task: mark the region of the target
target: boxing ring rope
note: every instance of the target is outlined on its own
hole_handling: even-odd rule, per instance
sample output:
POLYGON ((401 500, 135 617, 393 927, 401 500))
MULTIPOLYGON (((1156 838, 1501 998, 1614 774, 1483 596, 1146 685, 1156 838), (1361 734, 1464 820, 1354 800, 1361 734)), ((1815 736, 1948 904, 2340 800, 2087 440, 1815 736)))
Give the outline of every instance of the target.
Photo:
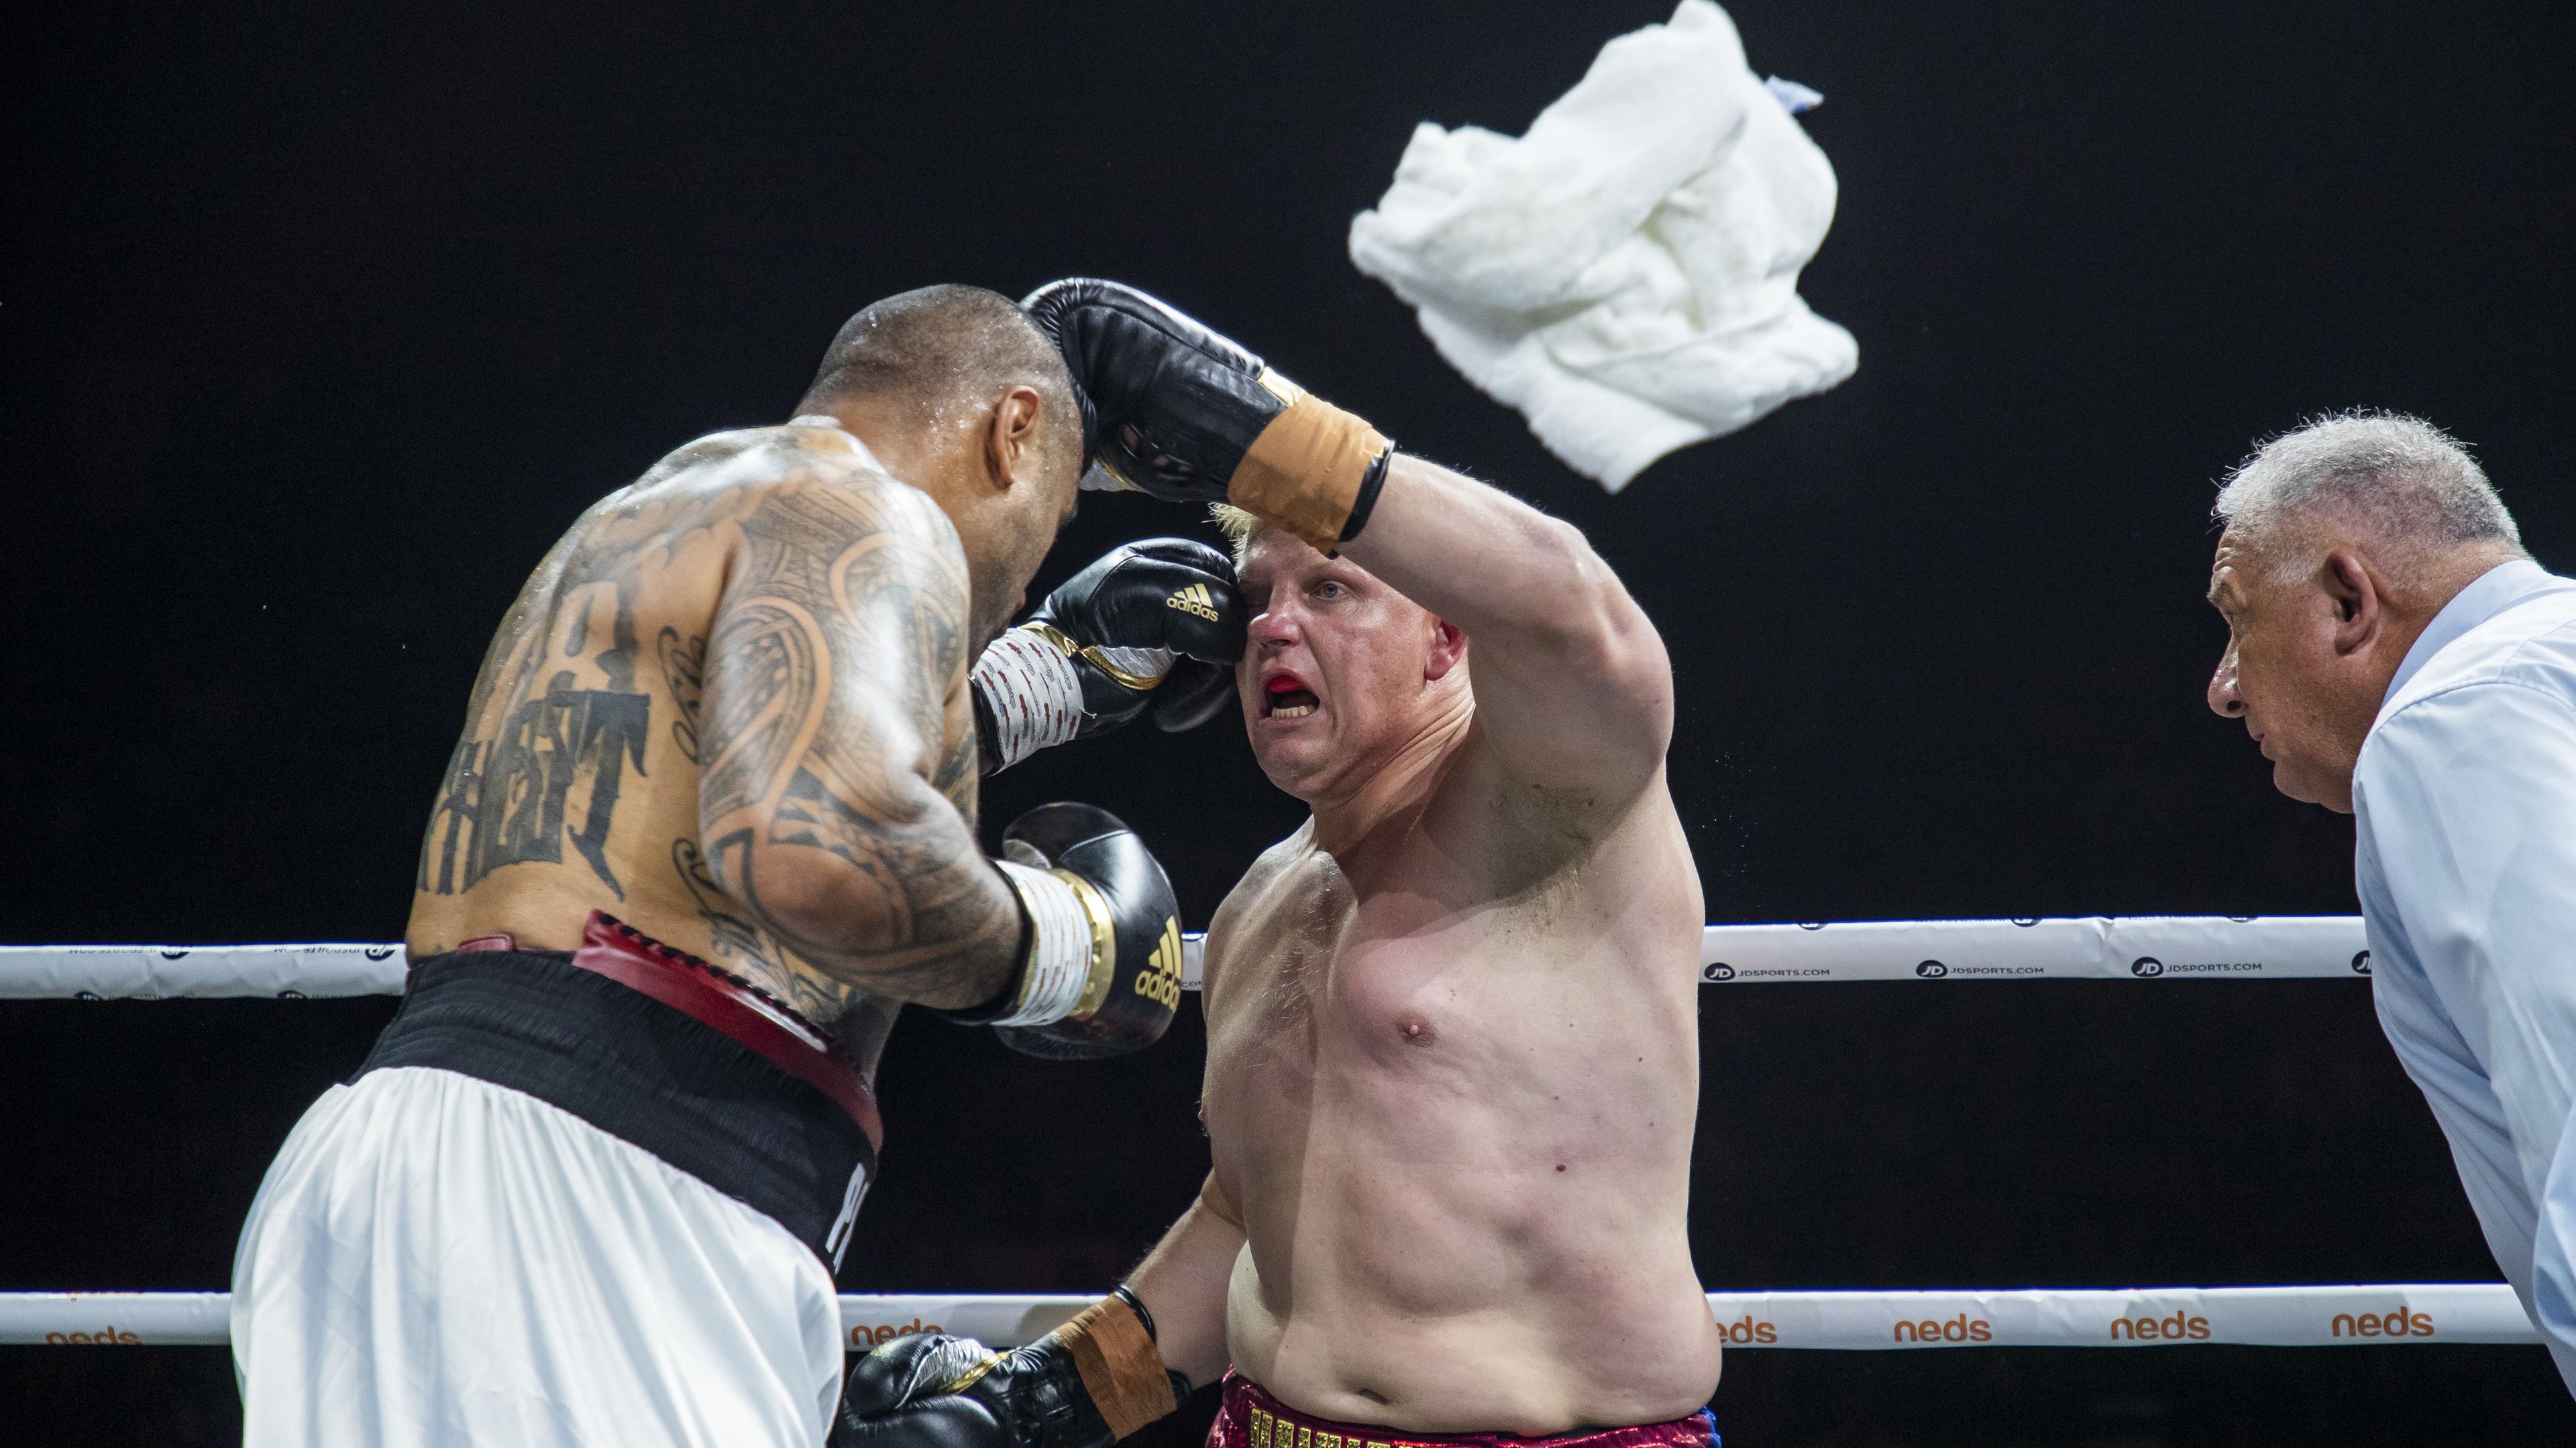
MULTIPOLYGON (((1818 983, 1888 980, 2145 980, 2351 979, 2368 975, 2368 953, 2358 916, 2233 917, 2163 916, 1815 924, 1711 925, 1704 931, 1700 974, 1707 983, 1818 983)), ((33 945, 0 947, 0 999, 310 998, 400 994, 405 968, 400 944, 323 944, 256 945, 33 945)), ((1185 936, 1184 985, 1197 988, 1203 940, 1185 936)))
MULTIPOLYGON (((2385 1284, 2337 1286, 1994 1291, 1710 1293, 1709 1304, 1731 1347, 1860 1350, 2027 1346, 2143 1347, 2206 1344, 2318 1347, 2399 1343, 2531 1344, 2542 1340, 2504 1284, 2385 1284)), ((0 1344, 101 1345, 225 1345, 228 1341, 229 1293, 0 1293, 0 1344)), ((854 1294, 839 1299, 849 1348, 859 1352, 908 1332, 948 1330, 1002 1346, 1023 1345, 1072 1317, 1092 1300, 1089 1296, 854 1294)))
MULTIPOLYGON (((1709 1306, 1735 1348, 1885 1350, 1988 1346, 2140 1347, 2198 1344, 2349 1346, 2383 1343, 2538 1343, 2541 1339, 2507 1285, 2484 1283, 2045 1290, 1711 1292, 1709 1306)), ((1699 968, 1703 983, 1820 983, 1841 981, 2366 979, 2369 956, 2358 917, 2136 917, 1708 926, 1699 968)), ((34 945, 0 947, 0 999, 317 998, 400 994, 405 964, 400 944, 321 944, 207 946, 34 945)), ((224 1345, 229 1339, 226 1293, 0 1293, 0 1344, 224 1345)), ((1005 1346, 1029 1342, 1088 1304, 1089 1296, 845 1294, 842 1322, 855 1351, 911 1331, 948 1330, 1005 1346)), ((1186 937, 1184 984, 1197 988, 1203 940, 1186 937)))

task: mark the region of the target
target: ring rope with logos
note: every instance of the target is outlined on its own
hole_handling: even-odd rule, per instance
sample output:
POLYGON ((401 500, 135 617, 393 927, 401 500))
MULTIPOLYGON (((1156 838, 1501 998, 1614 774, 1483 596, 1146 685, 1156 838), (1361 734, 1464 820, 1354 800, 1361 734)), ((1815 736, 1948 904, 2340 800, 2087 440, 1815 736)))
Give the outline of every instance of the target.
MULTIPOLYGON (((1734 1347, 1897 1350, 1979 1346, 2356 1345, 2388 1343, 2538 1343, 2541 1339, 2508 1285, 2478 1283, 2045 1290, 1711 1292, 1710 1309, 1734 1347)), ((2358 917, 2088 917, 2055 919, 1708 926, 1699 972, 1706 984, 2055 979, 2130 980, 2357 979, 2370 971, 2358 917)), ((0 999, 310 998, 400 994, 405 960, 397 943, 215 946, 0 946, 0 999)), ((208 1292, 0 1292, 0 1345, 222 1345, 229 1340, 229 1294, 208 1292)), ((876 1294, 840 1298, 849 1347, 860 1351, 906 1332, 946 1330, 1009 1346, 1030 1342, 1089 1304, 1089 1297, 876 1294)), ((1187 936, 1184 985, 1196 989, 1203 941, 1187 936)))
MULTIPOLYGON (((2509 1286, 2494 1283, 2081 1290, 1839 1291, 1724 1292, 1708 1294, 1710 1309, 1734 1348, 1888 1350, 2020 1346, 2140 1347, 2215 1344, 2315 1347, 2429 1343, 2528 1344, 2542 1341, 2509 1286)), ((228 1342, 230 1296, 220 1292, 0 1293, 0 1344, 101 1345, 222 1345, 228 1342)), ((847 1347, 860 1352, 909 1332, 948 1331, 1000 1346, 1024 1346, 1092 1303, 1092 1296, 852 1294, 839 1298, 847 1347)))
MULTIPOLYGON (((2358 916, 2227 917, 2149 916, 1707 926, 1699 972, 1708 984, 1821 983, 1867 981, 2360 979, 2369 974, 2369 953, 2358 916)), ((0 999, 316 998, 400 994, 406 965, 401 945, 323 943, 232 945, 0 945, 0 999)), ((1204 939, 1194 932, 1184 938, 1184 988, 1197 989, 1204 939)))

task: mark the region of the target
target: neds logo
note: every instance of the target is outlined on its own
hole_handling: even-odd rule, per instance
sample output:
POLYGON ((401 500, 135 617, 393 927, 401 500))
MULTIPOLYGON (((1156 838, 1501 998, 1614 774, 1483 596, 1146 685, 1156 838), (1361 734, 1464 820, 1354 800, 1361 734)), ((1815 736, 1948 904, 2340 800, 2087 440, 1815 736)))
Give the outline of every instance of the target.
POLYGON ((923 1333, 939 1333, 945 1330, 941 1325, 924 1323, 918 1317, 906 1324, 853 1325, 848 1332, 852 1349, 862 1351, 881 1345, 901 1336, 923 1333))
POLYGON ((2181 1312, 2165 1317, 2118 1318, 2110 1324, 2111 1340, 2154 1341, 2203 1341, 2211 1337, 2208 1318, 2181 1312))
POLYGON ((103 1327, 96 1333, 55 1331, 47 1333, 44 1340, 48 1345, 138 1345, 142 1340, 133 1331, 116 1329, 111 1325, 103 1327))
POLYGON ((1717 1324, 1726 1343, 1737 1345, 1759 1344, 1766 1345, 1777 1344, 1777 1327, 1771 1322, 1758 1320, 1749 1314, 1735 1322, 1717 1324))
POLYGON ((2355 1336, 2364 1338, 2384 1336, 2399 1337, 2429 1337, 2435 1335, 2435 1326, 2429 1315, 2410 1311, 2402 1306, 2386 1314, 2337 1314, 2330 1321, 2330 1334, 2335 1337, 2355 1336))
POLYGON ((1990 1342, 1992 1338, 1991 1324, 1987 1320, 1970 1318, 1965 1312, 1948 1321, 1926 1320, 1918 1322, 1900 1321, 1894 1325, 1893 1340, 1897 1342, 1990 1342))

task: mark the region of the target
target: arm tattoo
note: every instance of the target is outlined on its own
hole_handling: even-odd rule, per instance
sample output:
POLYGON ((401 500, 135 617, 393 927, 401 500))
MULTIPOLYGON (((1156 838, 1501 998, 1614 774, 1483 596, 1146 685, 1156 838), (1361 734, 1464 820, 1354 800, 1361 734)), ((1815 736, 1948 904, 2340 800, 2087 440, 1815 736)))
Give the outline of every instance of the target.
POLYGON ((899 994, 951 980, 962 958, 1005 962, 1018 946, 1017 906, 973 838, 975 740, 949 722, 965 705, 967 583, 952 536, 925 499, 900 489, 791 488, 772 493, 743 524, 745 546, 705 655, 701 809, 712 878, 789 948, 808 958, 856 968, 872 989, 899 994), (855 907, 831 939, 810 938, 761 905, 765 862, 808 850, 831 858, 855 907))

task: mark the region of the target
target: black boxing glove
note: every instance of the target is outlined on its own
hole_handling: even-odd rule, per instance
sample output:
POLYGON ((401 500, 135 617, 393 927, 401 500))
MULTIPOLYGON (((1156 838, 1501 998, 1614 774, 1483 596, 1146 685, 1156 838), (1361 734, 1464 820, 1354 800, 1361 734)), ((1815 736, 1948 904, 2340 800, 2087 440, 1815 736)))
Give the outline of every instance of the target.
POLYGON ((1004 857, 994 862, 1011 882, 1027 917, 1027 947, 1020 979, 992 1003, 942 1014, 965 1024, 992 1024, 1005 1044, 1026 1054, 1059 1059, 1084 1059, 1126 1054, 1154 1043, 1171 1023, 1182 987, 1182 945, 1174 893, 1161 867, 1137 836, 1107 811, 1083 804, 1059 803, 1038 807, 1015 820, 1004 832, 1004 857))
POLYGON ((1193 728, 1211 718, 1232 694, 1232 665, 1243 653, 1247 617, 1226 556, 1207 545, 1177 537, 1130 542, 1104 555, 1051 593, 1030 618, 987 645, 970 676, 985 774, 995 772, 1045 747, 1110 729, 1145 713, 1167 733, 1193 728))
POLYGON ((1149 1314, 1124 1286, 1031 1346, 998 1354, 974 1339, 935 1333, 909 1334, 866 1355, 849 1368, 826 1448, 1104 1448, 1173 1410, 1190 1385, 1161 1363, 1149 1314))
POLYGON ((1310 396, 1244 348, 1142 291, 1113 282, 1077 277, 1042 286, 1022 304, 1056 342, 1069 367, 1081 406, 1091 459, 1118 485, 1172 501, 1229 502, 1329 553, 1364 527, 1392 457, 1392 444, 1364 421, 1310 396))

